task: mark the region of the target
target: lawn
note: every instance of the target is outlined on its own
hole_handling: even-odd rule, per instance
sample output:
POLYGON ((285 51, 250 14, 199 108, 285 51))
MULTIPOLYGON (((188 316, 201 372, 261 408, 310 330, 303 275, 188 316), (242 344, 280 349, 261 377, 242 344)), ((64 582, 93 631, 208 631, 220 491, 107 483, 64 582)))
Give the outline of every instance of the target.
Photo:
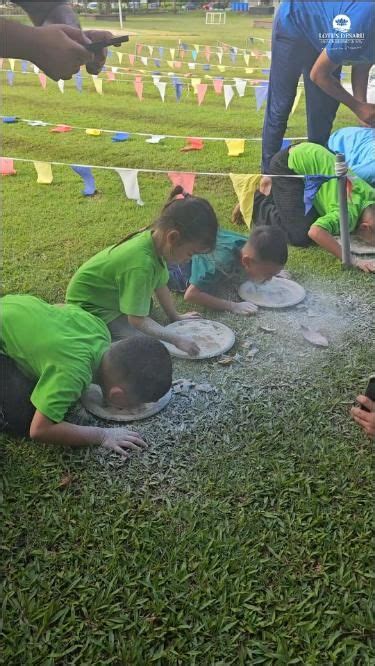
MULTIPOLYGON (((215 392, 176 397, 164 413, 138 426, 150 445, 148 452, 126 463, 99 450, 73 452, 2 437, 4 511, 2 545, 4 576, 2 615, 3 660, 8 664, 309 664, 374 664, 373 611, 372 489, 374 482, 371 444, 347 417, 351 403, 374 367, 374 277, 353 271, 343 271, 337 261, 317 249, 291 250, 288 268, 307 291, 306 306, 283 312, 263 312, 248 321, 227 314, 216 317, 236 330, 236 361, 223 368, 214 361, 199 363, 176 362, 174 375, 211 383, 215 392), (331 342, 327 350, 310 347, 299 335, 301 322, 324 331, 331 342), (246 357, 249 344, 260 349, 253 359, 246 357), (260 324, 277 328, 273 335, 261 332, 260 324)), ((153 146, 135 134, 126 143, 113 143, 108 133, 94 138, 77 129, 67 134, 51 134, 48 127, 30 127, 25 123, 3 126, 2 155, 38 160, 122 167, 205 172, 259 173, 260 141, 247 141, 244 155, 230 159, 224 142, 206 141, 202 152, 180 153, 186 136, 260 137, 264 111, 257 112, 252 89, 234 98, 228 110, 210 87, 201 108, 191 90, 178 103, 169 85, 164 105, 149 78, 144 75, 144 101, 137 100, 132 82, 104 81, 104 96, 97 95, 91 80, 84 78, 82 94, 68 81, 63 96, 51 80, 43 91, 35 75, 21 75, 18 63, 13 87, 4 86, 2 114, 76 126, 182 136, 153 146)), ((33 164, 16 162, 17 176, 3 179, 3 291, 35 294, 51 302, 62 302, 70 276, 83 261, 98 250, 153 220, 171 190, 166 174, 138 174, 144 207, 125 198, 120 178, 112 171, 94 171, 99 194, 92 198, 82 197, 80 179, 66 166, 55 166, 53 185, 37 185, 33 164)), ((229 15, 226 26, 205 26, 203 13, 183 16, 130 17, 127 26, 136 36, 120 50, 134 53, 135 41, 175 48, 177 41, 214 45, 218 39, 244 48, 248 34, 269 38, 267 30, 254 30, 246 17, 229 15)), ((197 175, 195 192, 213 202, 223 226, 230 227, 230 213, 236 201, 230 178, 197 175)), ((289 124, 287 136, 305 136, 304 98, 289 124)), ((355 117, 341 108, 334 127, 355 124, 355 117)), ((269 67, 269 60, 261 58, 253 67, 269 67)), ((230 67, 224 76, 242 76, 230 67)), ((109 64, 119 65, 115 53, 109 64)))

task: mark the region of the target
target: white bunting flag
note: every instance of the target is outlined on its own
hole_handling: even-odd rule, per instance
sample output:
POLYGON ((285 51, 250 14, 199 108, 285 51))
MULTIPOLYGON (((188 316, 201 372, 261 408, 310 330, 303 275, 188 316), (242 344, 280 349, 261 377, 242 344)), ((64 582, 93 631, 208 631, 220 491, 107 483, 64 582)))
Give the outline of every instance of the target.
POLYGON ((228 109, 229 105, 233 98, 234 94, 232 86, 227 84, 223 86, 224 90, 224 94, 225 104, 226 109, 228 109))
POLYGON ((156 144, 158 143, 166 137, 163 135, 152 135, 150 138, 146 139, 146 142, 152 144, 156 144))
POLYGON ((115 169, 120 177, 124 186, 125 193, 127 198, 131 200, 135 200, 139 206, 145 205, 141 199, 139 187, 138 182, 138 170, 134 169, 127 169, 121 168, 119 169, 115 169))
POLYGON ((148 58, 144 56, 141 56, 140 58, 143 65, 146 66, 148 65, 148 58))
POLYGON ((192 62, 188 62, 188 68, 191 70, 195 70, 196 68, 196 64, 192 62))
POLYGON ((155 84, 159 91, 162 100, 164 103, 165 98, 166 86, 167 84, 168 83, 159 81, 160 82, 155 83, 155 84))
POLYGON ((59 89, 61 93, 64 93, 64 87, 65 81, 62 79, 61 79, 57 81, 57 84, 59 89))
POLYGON ((239 96, 240 97, 244 97, 245 93, 246 85, 247 85, 247 81, 243 79, 237 78, 234 79, 237 92, 239 96))
POLYGON ((119 61, 119 64, 122 64, 123 57, 123 53, 118 51, 116 51, 117 56, 119 61))

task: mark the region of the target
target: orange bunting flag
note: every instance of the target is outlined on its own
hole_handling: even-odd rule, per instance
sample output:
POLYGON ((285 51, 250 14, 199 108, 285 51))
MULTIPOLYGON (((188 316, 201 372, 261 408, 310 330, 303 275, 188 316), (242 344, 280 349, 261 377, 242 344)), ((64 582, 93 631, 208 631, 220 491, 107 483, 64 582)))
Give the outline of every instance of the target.
POLYGON ((214 90, 216 94, 220 94, 222 93, 223 85, 223 79, 215 79, 214 78, 213 83, 214 90))
POLYGON ((194 150, 199 150, 203 149, 204 145, 204 143, 202 139, 192 137, 188 137, 186 145, 179 151, 182 152, 188 152, 194 150))
POLYGON ((13 159, 7 158, 0 158, 0 174, 3 176, 16 175, 16 171, 14 168, 14 164, 13 159))
POLYGON ((137 51, 137 55, 141 55, 143 47, 143 45, 141 44, 137 44, 136 51, 137 51))
POLYGON ((38 76, 40 83, 43 89, 45 89, 47 84, 47 76, 43 73, 39 73, 38 76))
POLYGON ((128 56, 129 62, 132 65, 134 65, 135 59, 135 54, 130 54, 129 52, 128 56))
POLYGON ((68 125, 62 124, 60 124, 50 130, 50 132, 55 133, 63 133, 68 132, 72 130, 72 127, 68 125))
POLYGON ((193 192, 195 180, 195 173, 173 172, 168 172, 168 176, 174 187, 180 185, 186 193, 192 194, 193 192))
POLYGON ((106 74, 108 80, 110 81, 114 81, 116 79, 114 71, 107 71, 106 74))

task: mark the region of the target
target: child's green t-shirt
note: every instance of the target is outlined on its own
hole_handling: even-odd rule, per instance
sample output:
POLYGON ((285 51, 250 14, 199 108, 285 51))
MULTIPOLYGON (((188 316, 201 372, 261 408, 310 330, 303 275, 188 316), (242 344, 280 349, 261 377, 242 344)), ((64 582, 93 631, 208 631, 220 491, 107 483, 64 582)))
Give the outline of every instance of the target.
MULTIPOLYGON (((315 175, 335 175, 335 156, 325 148, 317 144, 311 143, 301 143, 289 150, 288 165, 296 174, 315 175)), ((314 198, 314 206, 320 217, 312 224, 322 228, 332 235, 340 235, 340 212, 338 194, 338 179, 332 179, 322 184, 314 198)), ((353 232, 357 227, 361 213, 367 207, 375 202, 375 189, 356 176, 353 180, 352 192, 348 200, 349 231, 353 232)))
POLYGON ((136 235, 132 238, 116 247, 112 246, 96 254, 81 266, 73 276, 68 286, 66 297, 66 301, 80 306, 108 323, 123 314, 143 317, 149 315, 153 291, 168 283, 169 275, 167 266, 164 260, 157 255, 150 229, 136 235))
POLYGON ((214 251, 210 253, 194 255, 192 259, 191 272, 189 283, 206 292, 211 292, 223 279, 232 277, 234 273, 240 269, 240 251, 247 241, 246 237, 231 231, 220 229, 217 234, 216 246, 214 251))
POLYGON ((101 320, 73 305, 55 306, 46 303, 35 297, 28 295, 9 295, 0 299, 0 352, 12 358, 22 372, 37 382, 30 399, 35 408, 48 418, 57 423, 62 421, 71 405, 75 403, 91 382, 105 352, 111 344, 108 328, 101 320))

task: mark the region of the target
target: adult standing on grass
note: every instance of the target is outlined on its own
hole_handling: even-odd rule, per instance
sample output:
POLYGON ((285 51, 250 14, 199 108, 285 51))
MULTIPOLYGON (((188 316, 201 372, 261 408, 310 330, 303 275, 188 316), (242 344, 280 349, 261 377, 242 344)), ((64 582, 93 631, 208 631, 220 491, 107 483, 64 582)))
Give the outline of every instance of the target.
POLYGON ((339 104, 343 103, 350 108, 365 126, 375 126, 375 104, 367 103, 367 88, 370 68, 375 62, 375 3, 371 1, 354 2, 285 0, 281 3, 274 22, 272 40, 272 57, 267 105, 263 131, 262 166, 263 173, 269 172, 271 158, 280 150, 289 116, 295 99, 299 77, 303 74, 305 87, 308 140, 326 146, 339 104), (341 67, 345 64, 352 65, 351 78, 353 94, 347 91, 340 82, 341 67))
POLYGON ((34 25, 30 26, 19 22, 0 18, 1 45, 0 50, 0 57, 18 58, 28 60, 37 66, 51 78, 55 80, 64 79, 70 79, 84 64, 90 74, 98 74, 104 65, 108 51, 104 49, 94 54, 85 47, 95 41, 110 40, 113 36, 111 32, 99 30, 82 31, 77 17, 72 8, 66 0, 44 2, 23 0, 13 3, 22 7, 28 14, 34 25))

